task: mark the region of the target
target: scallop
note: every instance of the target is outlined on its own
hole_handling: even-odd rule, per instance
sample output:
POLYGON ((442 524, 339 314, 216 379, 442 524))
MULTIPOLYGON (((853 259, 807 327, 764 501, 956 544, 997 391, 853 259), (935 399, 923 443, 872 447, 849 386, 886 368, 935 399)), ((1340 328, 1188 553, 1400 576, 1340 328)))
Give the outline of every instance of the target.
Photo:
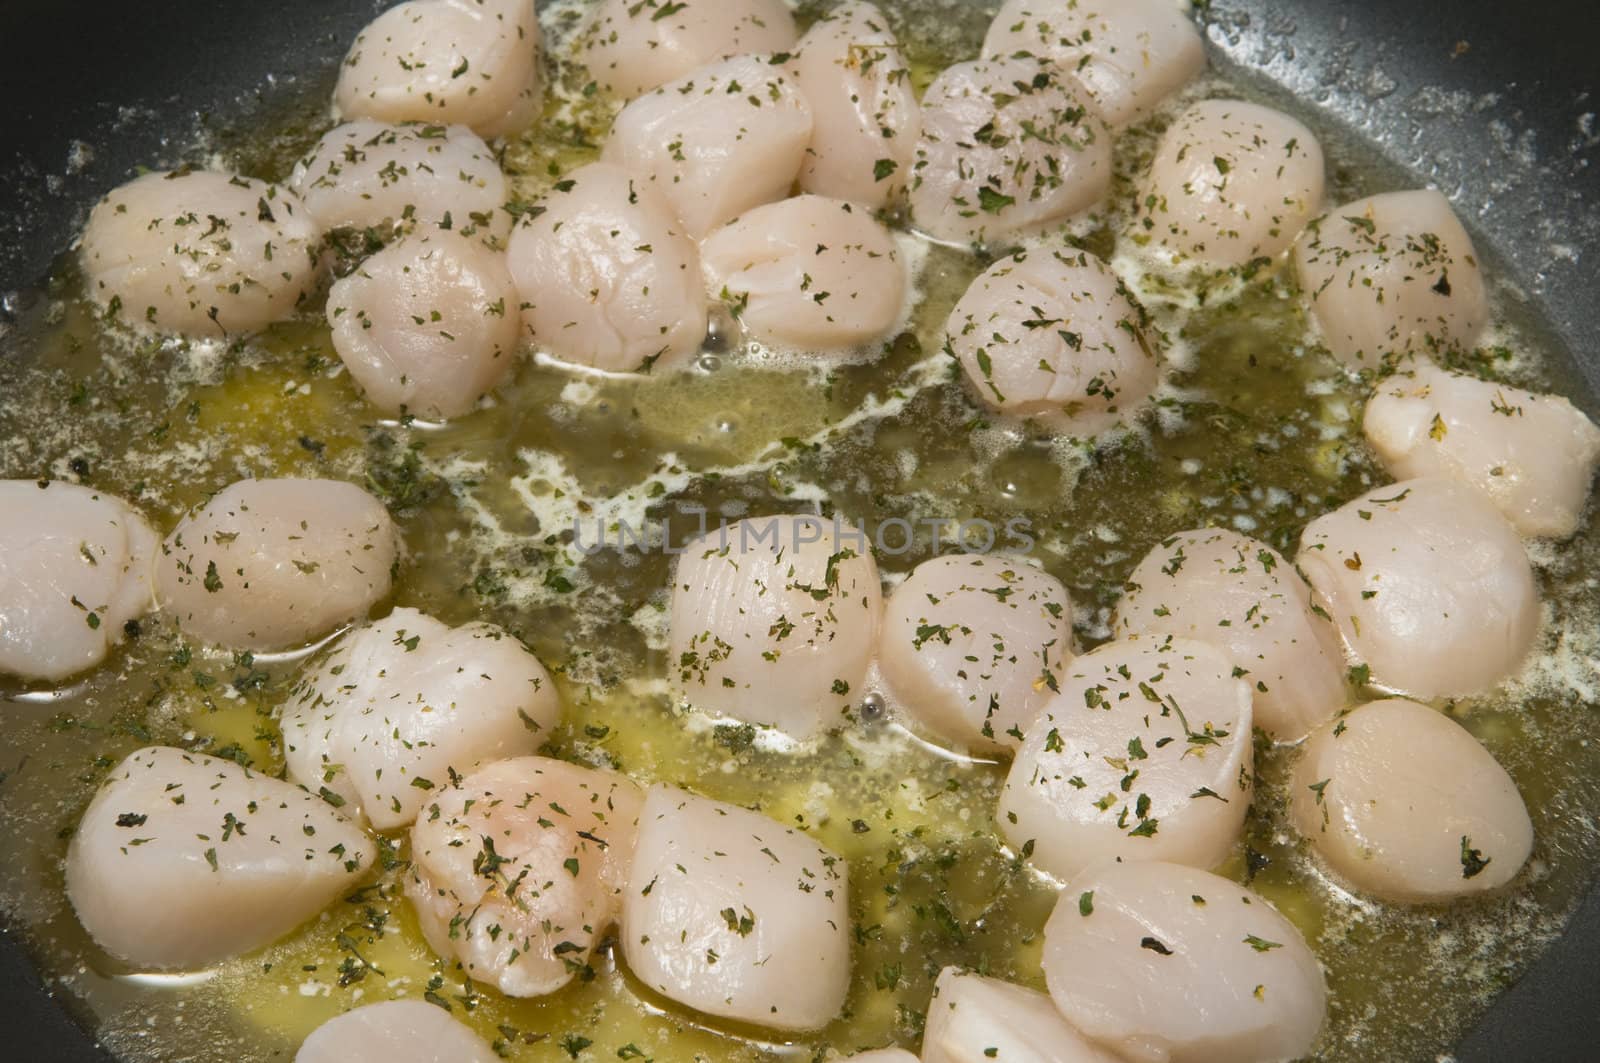
POLYGON ((1006 0, 995 16, 982 45, 986 59, 1028 54, 1074 72, 1092 94, 1108 121, 1115 127, 1125 126, 1149 114, 1163 101, 1203 71, 1207 63, 1200 31, 1185 14, 1185 5, 1171 0, 1006 0))
POLYGON ((305 205, 287 189, 261 181, 217 172, 181 170, 146 174, 111 191, 92 210, 82 236, 81 251, 89 292, 110 319, 138 328, 212 339, 256 331, 295 312, 316 288, 321 233, 305 205))
POLYGON ((397 532, 384 506, 360 488, 341 481, 288 478, 236 481, 183 519, 167 538, 156 561, 156 591, 162 608, 171 613, 184 633, 209 643, 240 649, 278 651, 302 646, 361 616, 389 592, 397 559, 397 532))
POLYGON ((542 99, 540 72, 541 35, 533 0, 409 0, 382 13, 360 32, 341 66, 334 99, 335 109, 344 117, 366 117, 388 122, 420 121, 469 126, 482 137, 498 137, 520 132, 536 118, 542 99))
POLYGON ((1253 722, 1279 741, 1296 742, 1342 707, 1346 702, 1345 665, 1339 633, 1331 621, 1314 610, 1310 589, 1282 556, 1265 544, 1225 528, 1179 532, 1156 545, 1129 575, 1111 627, 1117 633, 1174 635, 1210 643, 1227 653, 1253 689, 1253 722))
POLYGON ((579 57, 599 87, 628 100, 718 61, 742 54, 783 52, 795 46, 798 35, 793 15, 784 0, 601 0, 579 41, 579 57))
POLYGON ((813 137, 798 179, 801 191, 844 199, 876 210, 895 203, 904 192, 915 158, 915 148, 921 126, 920 109, 905 58, 880 8, 863 0, 846 0, 813 25, 799 42, 791 67, 795 80, 812 107, 814 119, 813 137))
POLYGON ((860 695, 881 622, 881 587, 877 567, 864 534, 846 522, 813 516, 794 515, 748 519, 730 524, 687 545, 676 565, 670 609, 670 677, 679 694, 702 711, 777 728, 797 738, 807 739, 843 722, 845 712, 860 695))
POLYGON ((370 402, 385 413, 415 415, 434 420, 461 416, 474 408, 480 398, 504 379, 512 367, 519 335, 516 292, 503 255, 449 232, 428 236, 405 237, 364 261, 357 269, 332 285, 326 310, 336 352, 370 402))
POLYGON ((907 272, 891 232, 859 205, 814 195, 801 196, 753 208, 706 238, 701 247, 705 274, 712 292, 728 302, 749 333, 764 343, 816 350, 859 347, 882 339, 892 329, 904 308, 908 283, 907 272))
POLYGON ((954 64, 943 71, 926 90, 922 100, 922 124, 908 191, 915 226, 936 239, 953 243, 998 243, 1094 208, 1108 192, 1112 170, 1111 135, 1090 95, 1070 73, 1030 59, 998 59, 954 64))
POLYGON ((596 163, 572 171, 543 199, 543 210, 514 232, 509 253, 511 273, 521 297, 522 322, 535 347, 563 359, 602 370, 622 372, 672 368, 693 355, 705 337, 707 314, 699 251, 676 218, 671 203, 649 183, 612 164, 596 163))
POLYGON ((154 605, 151 565, 160 539, 141 514, 121 499, 70 483, 49 481, 0 480, 0 672, 31 680, 58 681, 98 665, 154 605))
POLYGON ((850 974, 850 922, 845 861, 801 833, 761 814, 658 784, 646 793, 623 911, 623 952, 631 972, 653 991, 703 1013, 779 1030, 816 1030, 838 1016, 845 1000, 850 974))
POLYGON ((397 999, 359 1006, 323 1023, 302 1043, 293 1063, 499 1063, 500 1057, 474 1032, 437 1005, 416 999, 397 999))
POLYGON ((1015 750, 1021 744, 1024 732, 1042 712, 1071 656, 1072 606, 1066 589, 1058 580, 1021 559, 994 555, 945 555, 921 563, 894 591, 888 602, 878 649, 878 665, 897 699, 917 723, 941 739, 981 751, 1015 750))
POLYGON ((1050 993, 1064 1017, 1084 1034, 1131 1063, 1263 1063, 1309 1056, 1325 1017, 1327 992, 1324 977, 1316 958, 1295 927, 1262 898, 1220 876, 1174 863, 1103 863, 1069 883, 1045 926, 1042 964, 1050 993))
POLYGON ((1099 860, 1171 861, 1210 869, 1223 861, 1235 846, 1252 793, 1252 718, 1250 690, 1223 652, 1201 642, 1169 636, 1148 636, 1111 642, 1073 661, 1060 681, 1060 691, 1029 729, 1004 783, 997 818, 1003 835, 1014 846, 1030 853, 1035 866, 1066 880, 1099 860))
POLYGON ((623 166, 637 178, 658 190, 671 204, 689 235, 696 239, 753 207, 785 198, 796 178, 813 132, 812 110, 792 78, 768 55, 743 55, 703 68, 633 101, 617 115, 601 160, 623 166))
POLYGON ((140 968, 198 969, 272 943, 357 886, 372 868, 376 849, 366 835, 316 795, 228 760, 166 747, 146 747, 130 755, 112 770, 79 821, 66 858, 66 891, 81 923, 104 950, 140 968))
POLYGON ((507 236, 512 218, 503 208, 508 198, 507 185, 494 154, 478 136, 462 125, 391 124, 364 118, 336 126, 321 138, 314 149, 296 164, 289 183, 322 229, 372 229, 376 235, 447 230, 493 243, 507 236))
POLYGON ((491 624, 473 623, 453 628, 414 609, 400 608, 382 620, 346 635, 322 665, 298 685, 281 718, 285 758, 291 779, 313 789, 326 786, 381 831, 407 825, 445 782, 489 762, 535 753, 560 721, 561 705, 546 669, 517 639, 491 624))
POLYGON ((938 976, 928 1008, 922 1046, 922 1063, 985 1063, 988 1059, 1004 1063, 1119 1063, 1116 1057, 1098 1047, 1069 1025, 1047 994, 955 967, 945 967, 938 976))
POLYGON ((1350 654, 1369 669, 1371 680, 1392 691, 1422 698, 1472 695, 1486 690, 1517 670, 1532 645, 1541 611, 1531 565, 1516 531, 1480 492, 1444 479, 1423 478, 1378 488, 1315 520, 1304 530, 1296 562, 1340 630, 1350 654))
POLYGON ((974 281, 952 311, 945 328, 949 348, 960 362, 974 391, 987 407, 1006 414, 1040 419, 1054 429, 1089 438, 1128 418, 1149 397, 1158 382, 1158 365, 1143 329, 1143 317, 1112 270, 1088 252, 1055 250, 1020 253, 996 263, 974 281))
POLYGON ((1376 367, 1388 357, 1471 348, 1489 319, 1485 288, 1473 244, 1443 195, 1432 189, 1381 194, 1345 205, 1312 222, 1295 243, 1294 256, 1300 281, 1327 348, 1341 361, 1353 367, 1376 367))
POLYGON ((1211 99, 1195 104, 1180 115, 1162 139, 1138 200, 1143 208, 1142 226, 1172 260, 1223 269, 1274 259, 1287 249, 1321 207, 1325 182, 1323 152, 1315 135, 1302 122, 1271 108, 1236 100, 1211 99))
POLYGON ((1327 864, 1358 889, 1385 900, 1407 903, 1438 903, 1502 887, 1515 877, 1531 853, 1533 833, 1528 812, 1513 780, 1469 731, 1436 710, 1402 698, 1362 704, 1312 735, 1295 770, 1291 791, 1293 820, 1327 864))
POLYGON ((1383 382, 1365 407, 1364 434, 1393 476, 1403 479, 1440 475, 1481 491, 1523 535, 1565 538, 1576 532, 1600 455, 1600 428, 1564 397, 1539 394, 1447 371, 1421 358, 1412 365, 1383 382))
POLYGON ((642 797, 637 786, 621 776, 542 757, 523 757, 495 763, 429 795, 426 815, 419 817, 411 833, 411 867, 404 886, 429 945, 442 957, 460 964, 468 977, 516 998, 553 993, 587 970, 595 948, 619 914, 633 850, 642 797))

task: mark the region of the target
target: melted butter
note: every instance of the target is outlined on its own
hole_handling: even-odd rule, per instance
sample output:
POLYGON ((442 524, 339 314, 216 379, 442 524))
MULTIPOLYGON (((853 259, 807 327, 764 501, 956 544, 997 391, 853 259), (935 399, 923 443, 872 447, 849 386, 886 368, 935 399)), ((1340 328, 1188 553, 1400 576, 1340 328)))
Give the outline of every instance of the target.
MULTIPOLYGON (((240 476, 333 476, 367 484, 392 504, 408 548, 394 600, 456 623, 481 616, 515 631, 556 671, 567 716, 549 752, 750 806, 805 829, 849 859, 855 970, 846 1013, 825 1031, 784 1044, 760 1030, 714 1027, 642 989, 604 953, 586 978, 545 1000, 513 1001, 476 987, 429 953, 399 892, 406 841, 394 834, 393 868, 282 942, 191 978, 131 973, 88 942, 62 897, 60 861, 75 820, 108 767, 140 744, 170 742, 281 770, 275 714, 298 667, 190 648, 157 616, 102 668, 57 693, 2 687, 0 772, 0 902, 33 941, 45 969, 115 1050, 131 1058, 284 1059, 317 1023, 363 1001, 428 994, 516 1059, 750 1060, 918 1041, 934 975, 954 962, 1038 987, 1039 934, 1055 891, 1001 845, 991 822, 1003 767, 940 754, 880 718, 796 751, 677 710, 663 694, 665 554, 575 549, 571 524, 666 522, 676 539, 709 521, 828 504, 871 530, 888 518, 1030 518, 1038 559, 1071 588, 1084 647, 1104 639, 1123 577, 1156 541, 1176 530, 1210 524, 1233 526, 1290 553, 1305 522, 1385 478, 1359 438, 1362 389, 1315 352, 1290 278, 1281 268, 1229 287, 1153 272, 1118 218, 1170 111, 1120 139, 1113 208, 1077 231, 1081 243, 1109 256, 1149 311, 1168 365, 1155 409, 1092 448, 993 420, 976 407, 941 348, 944 318, 984 261, 943 247, 926 251, 907 328, 874 360, 803 360, 708 348, 694 370, 660 379, 596 378, 532 360, 479 412, 444 427, 378 421, 343 372, 320 320, 291 321, 241 345, 135 342, 102 330, 67 259, 7 345, 17 355, 0 364, 0 477, 72 477, 129 497, 161 526, 240 476)), ((1526 797, 1538 836, 1533 861, 1506 895, 1443 909, 1399 909, 1352 897, 1322 875, 1289 828, 1284 805, 1292 751, 1258 745, 1260 783, 1243 842, 1223 871, 1262 892, 1301 928, 1328 968, 1332 1012, 1317 1054, 1323 1059, 1431 1058, 1530 961, 1577 901, 1600 850, 1588 811, 1600 796, 1598 535, 1592 521, 1571 544, 1535 544, 1548 618, 1537 658, 1500 692, 1447 707, 1505 764, 1526 797)), ((559 68, 545 124, 504 156, 521 199, 595 156, 610 105, 585 93, 581 71, 559 68)), ((271 127, 203 146, 226 166, 279 178, 324 127, 319 96, 271 127)), ((1562 353, 1518 318, 1464 365, 1523 386, 1558 386, 1562 353)), ((902 24, 919 86, 951 57, 971 54, 983 24, 973 5, 937 5, 939 16, 902 24)), ((1386 181, 1380 166, 1332 135, 1333 197, 1348 199, 1386 181)), ((933 552, 925 535, 910 553, 879 559, 891 581, 933 552)), ((568 3, 545 13, 557 43, 576 9, 568 3)), ((1188 95, 1212 95, 1240 83, 1214 78, 1188 95)))

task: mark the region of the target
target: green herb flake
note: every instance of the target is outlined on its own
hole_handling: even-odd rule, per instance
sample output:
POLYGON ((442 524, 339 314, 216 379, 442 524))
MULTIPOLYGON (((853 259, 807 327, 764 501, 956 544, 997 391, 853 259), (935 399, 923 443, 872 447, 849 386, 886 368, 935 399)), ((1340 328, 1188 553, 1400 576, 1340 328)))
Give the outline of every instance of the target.
POLYGON ((1469 836, 1463 835, 1460 840, 1460 858, 1463 879, 1472 879, 1479 874, 1492 862, 1492 858, 1485 858, 1480 850, 1472 847, 1469 836))
POLYGON ((982 186, 979 190, 979 203, 982 211, 989 214, 997 214, 1016 203, 1015 197, 1003 194, 987 186, 982 186))

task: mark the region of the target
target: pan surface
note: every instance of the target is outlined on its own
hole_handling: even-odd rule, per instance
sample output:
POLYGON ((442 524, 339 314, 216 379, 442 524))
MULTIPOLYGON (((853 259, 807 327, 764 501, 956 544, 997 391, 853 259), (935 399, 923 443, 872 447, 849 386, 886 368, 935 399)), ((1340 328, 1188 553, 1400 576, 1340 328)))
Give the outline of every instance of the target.
MULTIPOLYGON (((1600 76, 1593 53, 1595 14, 1585 0, 1537 0, 1530 4, 1464 0, 1443 6, 1429 0, 1216 0, 1203 15, 1215 51, 1314 104, 1424 182, 1441 188, 1500 260, 1500 269, 1534 302, 1575 358, 1573 400, 1594 415, 1600 380, 1600 157, 1600 76)), ((326 78, 358 28, 386 4, 372 0, 280 0, 272 4, 183 0, 154 4, 8 0, 0 10, 0 328, 78 228, 91 202, 133 170, 175 157, 200 129, 250 121, 274 96, 326 78)), ((1600 1039, 1600 896, 1597 890, 1577 910, 1566 933, 1519 984, 1505 994, 1457 1049, 1457 1059, 1547 1061, 1591 1058, 1600 1039)), ((42 984, 15 933, 0 938, 0 981, 9 1060, 107 1060, 42 984)), ((985 5, 945 0, 964 17, 983 18, 985 5)))

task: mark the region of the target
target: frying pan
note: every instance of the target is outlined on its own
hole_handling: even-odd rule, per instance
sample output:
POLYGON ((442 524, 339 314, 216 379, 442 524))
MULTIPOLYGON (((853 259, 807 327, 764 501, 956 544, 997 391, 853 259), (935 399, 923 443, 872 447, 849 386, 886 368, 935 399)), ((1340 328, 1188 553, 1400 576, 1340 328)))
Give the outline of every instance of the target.
MULTIPOLYGON (((1571 352, 1574 401, 1595 416, 1600 382, 1600 124, 1600 16, 1588 0, 1213 0, 1203 15, 1215 51, 1317 106, 1423 181, 1440 187, 1500 261, 1499 270, 1532 299, 1571 352)), ((290 85, 326 80, 358 29, 386 4, 377 0, 166 0, 145 4, 119 0, 4 0, 0 5, 0 326, 75 233, 93 201, 140 166, 173 159, 202 125, 247 121, 290 85)), ((1598 888, 1577 908, 1565 932, 1524 979, 1501 997, 1455 1051, 1460 1062, 1552 1063, 1600 1058, 1600 897, 1598 888)), ((0 1059, 105 1063, 110 1060, 43 985, 18 935, 0 926, 0 1059)), ((975 19, 995 3, 941 1, 975 19)))

